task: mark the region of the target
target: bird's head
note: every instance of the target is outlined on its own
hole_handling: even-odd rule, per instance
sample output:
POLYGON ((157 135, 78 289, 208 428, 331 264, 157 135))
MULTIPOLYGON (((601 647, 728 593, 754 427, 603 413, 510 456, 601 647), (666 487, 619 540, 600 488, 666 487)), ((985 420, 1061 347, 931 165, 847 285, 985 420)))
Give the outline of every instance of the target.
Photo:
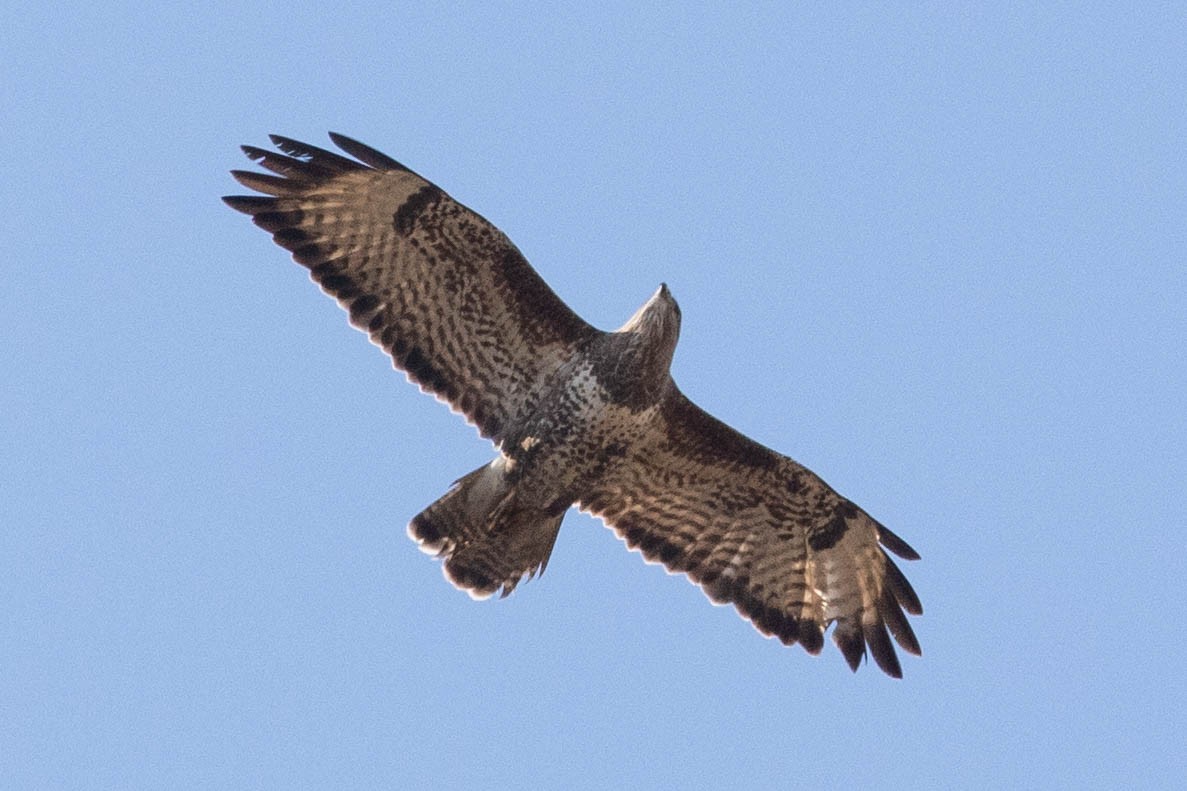
POLYGON ((679 334, 681 315, 680 308, 666 285, 662 283, 656 291, 632 316, 617 332, 624 333, 637 333, 657 337, 670 336, 673 348, 679 334))
POLYGON ((679 335, 681 319, 681 310, 665 283, 660 285, 657 290, 617 332, 636 336, 644 356, 653 360, 656 367, 666 372, 672 358, 679 335))

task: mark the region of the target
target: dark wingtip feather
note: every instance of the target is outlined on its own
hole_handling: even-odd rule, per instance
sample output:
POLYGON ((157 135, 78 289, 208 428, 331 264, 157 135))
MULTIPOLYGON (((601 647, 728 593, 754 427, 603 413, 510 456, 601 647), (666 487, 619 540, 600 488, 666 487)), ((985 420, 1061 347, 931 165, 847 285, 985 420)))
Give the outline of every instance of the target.
POLYGON ((286 228, 301 226, 304 214, 300 209, 290 209, 286 211, 278 211, 275 206, 267 206, 259 208, 253 218, 256 225, 269 232, 274 233, 286 228))
POLYGON ((273 159, 286 159, 290 161, 297 161, 290 158, 249 145, 243 145, 240 148, 248 158, 254 162, 263 163, 273 159))
POLYGON ((309 158, 325 154, 335 158, 340 156, 324 149, 285 136, 274 134, 269 134, 269 138, 274 145, 284 153, 294 157, 309 158))
POLYGON ((921 649, 917 638, 907 619, 899 607, 898 603, 888 596, 884 595, 879 611, 890 632, 899 646, 915 656, 921 656, 921 649))
POLYGON ((884 623, 880 622, 863 626, 864 639, 875 661, 884 672, 894 678, 902 678, 902 670, 884 623))
POLYGON ((833 632, 833 640, 843 655, 852 672, 856 672, 865 653, 865 643, 860 630, 839 624, 833 632))
POLYGON ((250 215, 254 215, 260 212, 268 210, 275 206, 275 199, 270 197, 254 196, 223 196, 222 199, 226 205, 235 210, 250 215))
POLYGON ((319 167, 340 172, 365 170, 365 166, 361 163, 322 148, 286 137, 272 134, 268 137, 280 150, 289 155, 314 163, 319 167))
POLYGON ((918 552, 911 547, 908 543, 888 529, 880 524, 877 526, 880 543, 896 555, 906 560, 919 560, 920 556, 918 552))
POLYGON ((232 170, 231 175, 241 184, 246 187, 268 195, 277 196, 285 196, 295 194, 302 189, 303 183, 292 179, 273 175, 241 170, 232 170))
POLYGON ((363 163, 374 168, 384 170, 391 170, 408 171, 409 169, 396 160, 368 146, 342 134, 330 131, 329 136, 334 143, 340 148, 363 163))
POLYGON ((322 167, 317 163, 296 158, 250 146, 240 147, 248 157, 266 169, 283 176, 308 179, 332 176, 336 171, 331 168, 322 167))
POLYGON ((885 584, 887 588, 893 595, 896 601, 909 613, 913 615, 922 615, 923 611, 922 605, 915 591, 905 576, 893 561, 887 556, 885 568, 885 584))

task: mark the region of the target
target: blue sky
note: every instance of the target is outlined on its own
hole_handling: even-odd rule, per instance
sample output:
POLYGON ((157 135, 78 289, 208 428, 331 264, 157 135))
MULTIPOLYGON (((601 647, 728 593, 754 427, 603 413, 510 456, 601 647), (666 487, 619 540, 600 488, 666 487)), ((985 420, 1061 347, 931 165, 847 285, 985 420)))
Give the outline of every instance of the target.
POLYGON ((1183 777, 1184 493, 1187 206, 1184 10, 1070 5, 996 10, 955 4, 786 8, 770 3, 713 11, 608 3, 583 12, 542 6, 315 6, 237 2, 203 8, 107 3, 102 8, 33 6, 8 14, 0 38, 0 229, 9 281, 0 302, 5 374, 0 389, 0 785, 16 788, 352 788, 440 786, 647 787, 1160 787, 1183 777), (616 327, 664 280, 685 315, 673 373, 689 396, 737 428, 806 464, 914 545, 924 557, 904 567, 926 606, 914 624, 925 651, 896 683, 868 665, 853 676, 831 643, 818 658, 765 639, 683 580, 644 564, 597 521, 569 514, 546 574, 502 601, 476 603, 452 588, 404 535, 406 521, 492 452, 468 425, 407 383, 268 237, 217 199, 238 190, 226 170, 247 165, 236 147, 276 132, 322 144, 332 128, 397 157, 499 225, 573 308, 602 328, 616 327))

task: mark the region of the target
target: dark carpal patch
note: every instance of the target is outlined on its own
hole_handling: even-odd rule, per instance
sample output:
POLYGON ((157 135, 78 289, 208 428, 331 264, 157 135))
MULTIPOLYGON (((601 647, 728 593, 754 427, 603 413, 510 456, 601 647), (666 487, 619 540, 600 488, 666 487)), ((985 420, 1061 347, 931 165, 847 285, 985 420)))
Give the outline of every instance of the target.
POLYGON ((431 206, 439 201, 443 196, 442 190, 428 183, 411 195, 397 210, 393 216, 393 225, 397 232, 404 236, 408 236, 412 232, 419 217, 431 206))
POLYGON ((821 527, 810 532, 808 538, 808 544, 811 549, 818 552, 831 548, 840 540, 847 531, 848 527, 845 515, 847 511, 852 512, 852 504, 844 503, 837 508, 833 518, 821 527))

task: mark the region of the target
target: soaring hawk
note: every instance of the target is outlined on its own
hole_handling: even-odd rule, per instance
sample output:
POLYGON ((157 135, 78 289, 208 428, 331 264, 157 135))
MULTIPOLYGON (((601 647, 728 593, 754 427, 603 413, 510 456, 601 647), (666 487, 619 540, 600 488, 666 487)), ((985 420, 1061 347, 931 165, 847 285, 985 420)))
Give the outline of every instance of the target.
POLYGON ((599 517, 646 559, 687 575, 716 603, 731 603, 763 633, 817 654, 827 630, 854 671, 867 650, 887 675, 902 676, 890 635, 908 653, 921 652, 905 613, 922 614, 919 598, 885 550, 909 560, 919 557, 909 545, 804 467, 738 433, 699 408, 678 389, 669 372, 682 318, 676 302, 663 284, 617 332, 603 332, 586 323, 557 297, 503 232, 391 157, 341 135, 330 137, 349 157, 279 136, 271 138, 282 154, 248 146, 242 150, 270 173, 232 171, 239 183, 264 195, 225 197, 226 204, 248 215, 292 255, 411 380, 464 415, 499 450, 496 459, 459 479, 443 496, 412 519, 407 531, 423 550, 442 558, 445 577, 477 598, 510 593, 522 579, 544 571, 564 516, 572 504, 599 517))

